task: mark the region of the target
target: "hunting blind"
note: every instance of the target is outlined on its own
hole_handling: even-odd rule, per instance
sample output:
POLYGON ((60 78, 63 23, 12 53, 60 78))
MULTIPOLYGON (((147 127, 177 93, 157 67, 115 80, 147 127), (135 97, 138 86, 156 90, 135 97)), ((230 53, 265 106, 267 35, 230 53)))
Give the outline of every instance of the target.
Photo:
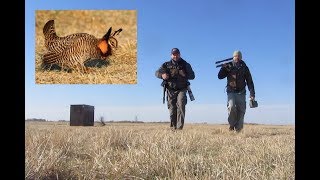
POLYGON ((93 126, 94 124, 94 106, 93 106, 82 104, 78 105, 71 105, 70 108, 70 126, 93 126))

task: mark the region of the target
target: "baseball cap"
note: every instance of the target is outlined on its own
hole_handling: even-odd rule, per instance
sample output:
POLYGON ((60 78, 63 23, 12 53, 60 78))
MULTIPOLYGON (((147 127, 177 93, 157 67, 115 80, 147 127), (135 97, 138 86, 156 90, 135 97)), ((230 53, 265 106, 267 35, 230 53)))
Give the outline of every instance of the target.
POLYGON ((180 54, 180 52, 178 48, 174 48, 171 50, 171 54, 180 54))

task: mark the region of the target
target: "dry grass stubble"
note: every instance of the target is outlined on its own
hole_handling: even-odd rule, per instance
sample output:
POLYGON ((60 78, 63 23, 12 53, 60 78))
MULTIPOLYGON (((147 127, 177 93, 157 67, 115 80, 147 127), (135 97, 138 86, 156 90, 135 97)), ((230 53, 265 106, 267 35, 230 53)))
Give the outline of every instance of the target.
POLYGON ((61 179, 121 179, 125 178, 158 179, 258 179, 294 179, 295 170, 294 165, 294 126, 278 126, 246 125, 244 131, 239 134, 227 131, 227 125, 186 125, 184 130, 175 132, 169 131, 168 125, 147 123, 137 125, 133 124, 110 124, 100 127, 71 127, 67 124, 49 123, 27 123, 25 135, 26 145, 26 168, 25 175, 26 179, 41 179, 53 177, 61 179))

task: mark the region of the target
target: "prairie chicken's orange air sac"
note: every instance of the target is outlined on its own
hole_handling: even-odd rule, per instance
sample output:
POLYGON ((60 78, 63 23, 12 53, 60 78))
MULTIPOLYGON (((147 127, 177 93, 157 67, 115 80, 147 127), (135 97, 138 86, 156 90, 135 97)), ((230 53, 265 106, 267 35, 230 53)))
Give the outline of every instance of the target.
MULTIPOLYGON (((84 65, 85 62, 91 59, 97 59, 106 60, 106 57, 112 54, 113 48, 117 48, 118 43, 114 36, 115 32, 111 37, 112 27, 110 27, 106 34, 101 38, 96 38, 95 36, 85 33, 77 33, 61 37, 57 35, 55 29, 54 24, 54 20, 50 20, 43 26, 43 32, 45 39, 45 47, 47 48, 48 52, 44 55, 42 60, 44 65, 52 64, 56 64, 62 67, 71 69, 80 70, 87 69, 84 65)), ((116 32, 122 32, 117 30, 116 32)))
POLYGON ((108 49, 108 45, 106 40, 103 40, 99 42, 98 46, 102 53, 105 54, 107 53, 108 49))

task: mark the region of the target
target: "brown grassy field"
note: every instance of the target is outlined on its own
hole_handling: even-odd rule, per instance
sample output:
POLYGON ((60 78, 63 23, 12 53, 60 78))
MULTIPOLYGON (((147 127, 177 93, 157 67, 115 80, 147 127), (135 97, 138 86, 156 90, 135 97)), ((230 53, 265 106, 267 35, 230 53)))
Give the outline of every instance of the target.
POLYGON ((36 39, 35 60, 35 82, 38 84, 137 84, 137 15, 135 10, 38 10, 36 13, 35 35, 36 39), (63 37, 75 33, 87 33, 93 35, 98 38, 101 38, 111 26, 113 31, 121 28, 124 30, 116 37, 118 41, 118 46, 113 55, 108 58, 108 62, 102 66, 91 65, 90 69, 90 73, 73 72, 69 72, 61 70, 49 70, 41 67, 42 61, 42 57, 46 51, 44 44, 43 27, 47 21, 52 19, 55 20, 55 27, 57 35, 63 37))
POLYGON ((170 130, 167 123, 109 123, 105 126, 96 125, 91 127, 69 126, 68 122, 26 122, 25 135, 25 179, 227 179, 295 179, 295 131, 294 126, 246 125, 241 133, 229 132, 227 125, 192 124, 186 124, 184 130, 174 132, 170 130))

